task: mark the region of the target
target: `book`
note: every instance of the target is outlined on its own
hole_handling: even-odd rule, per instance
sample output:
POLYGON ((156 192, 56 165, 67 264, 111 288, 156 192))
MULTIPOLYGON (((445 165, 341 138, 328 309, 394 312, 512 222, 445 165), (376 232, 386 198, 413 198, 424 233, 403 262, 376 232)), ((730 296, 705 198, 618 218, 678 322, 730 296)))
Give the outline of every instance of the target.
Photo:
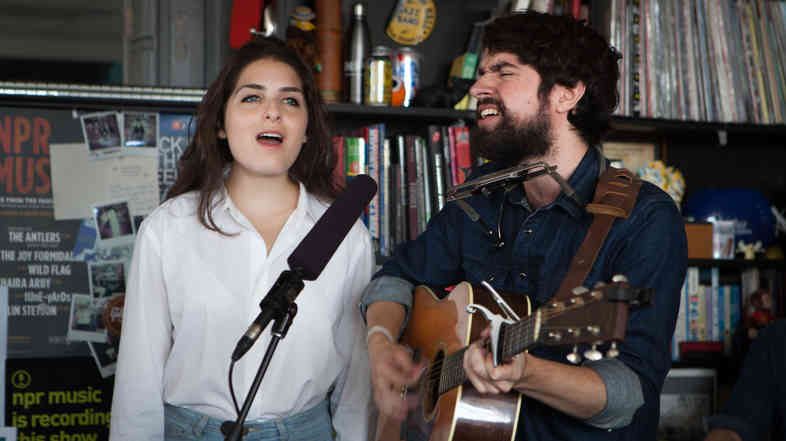
POLYGON ((379 215, 380 220, 379 251, 381 256, 390 256, 392 251, 391 228, 391 220, 395 218, 395 205, 391 200, 395 182, 391 175, 393 170, 391 159, 391 143, 389 138, 382 139, 382 146, 380 156, 380 206, 379 215))
POLYGON ((406 153, 407 148, 405 135, 399 134, 394 137, 394 150, 397 175, 396 180, 396 186, 398 195, 394 236, 396 245, 403 243, 410 238, 409 229, 410 229, 409 222, 409 183, 407 177, 407 170, 409 166, 406 153))
POLYGON ((710 324, 711 332, 708 332, 708 339, 715 341, 722 341, 722 328, 721 324, 722 322, 721 315, 723 311, 722 308, 722 299, 720 295, 719 276, 719 269, 715 267, 710 268, 711 276, 711 284, 708 289, 708 296, 710 299, 710 304, 711 312, 708 316, 710 320, 710 324))
POLYGON ((759 84, 757 74, 757 68, 754 54, 755 36, 751 34, 752 28, 750 22, 752 13, 750 4, 741 1, 738 6, 740 33, 743 50, 743 57, 745 69, 744 73, 745 75, 746 88, 750 91, 750 101, 749 108, 751 121, 758 123, 762 122, 764 113, 762 107, 761 97, 759 91, 759 84))
POLYGON ((695 49, 694 29, 692 17, 692 4, 689 2, 684 2, 680 4, 681 14, 681 20, 683 24, 683 38, 679 39, 680 43, 680 49, 683 53, 684 62, 682 66, 685 86, 684 91, 686 106, 686 119, 695 120, 699 120, 700 116, 697 76, 695 49))
POLYGON ((724 351, 728 351, 729 356, 733 351, 733 338, 741 324, 740 322, 742 315, 741 290, 740 285, 735 284, 730 286, 729 307, 729 328, 730 338, 728 346, 724 345, 724 351))
POLYGON ((729 34, 727 41, 729 42, 729 59, 732 64, 731 70, 734 87, 735 101, 737 105, 737 122, 752 121, 750 89, 747 82, 747 78, 745 69, 745 52, 743 46, 738 6, 736 2, 721 2, 724 9, 724 15, 727 19, 727 30, 729 34))
POLYGON ((777 83, 775 79, 774 55, 770 43, 773 33, 771 29, 767 5, 763 0, 756 0, 754 3, 754 9, 756 10, 760 34, 759 39, 762 63, 761 64, 762 72, 766 93, 768 108, 771 116, 770 123, 774 123, 783 122, 783 116, 780 106, 780 102, 776 97, 778 93, 775 88, 777 87, 777 83))
POLYGON ((408 235, 410 240, 414 240, 420 232, 419 225, 419 206, 422 211, 422 204, 419 200, 419 189, 417 165, 417 157, 415 145, 415 135, 405 135, 406 177, 407 186, 408 218, 408 235))
POLYGON ((424 232, 426 225, 432 214, 432 202, 433 190, 432 192, 430 157, 425 140, 420 136, 414 136, 415 146, 417 178, 418 210, 418 218, 419 232, 424 232))
MULTIPOLYGON (((348 182, 355 176, 362 174, 366 174, 367 169, 366 152, 365 140, 361 137, 344 137, 344 150, 345 178, 348 182)), ((366 210, 362 216, 364 224, 368 227, 368 211, 366 210)))
POLYGON ((701 67, 701 82, 703 90, 702 95, 704 102, 704 113, 703 118, 708 121, 716 121, 715 101, 713 91, 714 89, 712 77, 712 63, 707 38, 706 13, 704 9, 704 0, 694 1, 696 22, 695 27, 698 38, 698 47, 699 64, 701 67))
POLYGON ((450 126, 454 133, 455 143, 455 171, 454 186, 463 183, 468 175, 472 167, 472 162, 469 138, 469 130, 467 126, 460 125, 458 126, 450 126))
POLYGON ((374 195, 368 205, 368 226, 372 239, 378 243, 380 232, 380 206, 379 208, 381 194, 384 190, 382 185, 380 185, 381 180, 380 169, 380 155, 381 143, 384 138, 385 129, 384 124, 374 124, 362 128, 362 135, 366 145, 366 172, 378 185, 378 190, 374 195))
POLYGON ((762 46, 761 41, 760 29, 757 24, 758 16, 758 11, 754 4, 744 3, 747 13, 747 22, 752 48, 753 69, 752 71, 759 99, 761 115, 760 122, 767 124, 771 123, 767 89, 764 74, 763 76, 764 66, 763 55, 761 51, 762 46))
POLYGON ((431 173, 431 181, 433 182, 434 196, 432 199, 433 209, 435 213, 441 210, 445 204, 446 188, 444 168, 445 169, 443 152, 442 127, 437 125, 430 125, 427 127, 428 137, 428 150, 432 166, 428 169, 431 173))
POLYGON ((454 158, 450 135, 448 126, 440 126, 441 132, 441 137, 443 152, 443 160, 444 162, 443 167, 445 190, 447 193, 447 189, 453 185, 453 164, 454 158))
POLYGON ((688 334, 686 341, 700 341, 705 339, 704 333, 705 307, 704 290, 699 283, 699 267, 689 267, 687 270, 686 280, 688 281, 687 302, 687 312, 688 334))
POLYGON ((627 7, 627 24, 628 38, 630 42, 629 48, 631 55, 628 65, 629 75, 628 88, 628 96, 629 114, 635 116, 646 116, 646 107, 641 104, 645 94, 646 80, 644 77, 645 67, 644 63, 645 51, 645 43, 644 38, 646 34, 642 28, 641 4, 639 0, 629 0, 627 7))

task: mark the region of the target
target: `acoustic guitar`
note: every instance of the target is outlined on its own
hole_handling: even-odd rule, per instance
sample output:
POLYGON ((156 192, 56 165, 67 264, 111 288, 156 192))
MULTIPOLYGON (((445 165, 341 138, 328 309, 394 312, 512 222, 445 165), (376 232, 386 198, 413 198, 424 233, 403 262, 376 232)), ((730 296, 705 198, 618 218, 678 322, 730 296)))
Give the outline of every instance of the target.
MULTIPOLYGON (((413 350, 413 358, 430 360, 418 385, 408 390, 407 397, 410 410, 405 423, 394 423, 380 417, 376 435, 377 441, 413 441, 513 440, 521 406, 521 395, 514 391, 498 395, 482 395, 473 388, 463 369, 463 356, 467 346, 478 338, 489 322, 482 314, 467 313, 467 305, 479 304, 496 314, 505 316, 491 292, 482 286, 462 282, 455 287, 446 298, 440 300, 429 287, 419 286, 415 289, 413 310, 402 342, 413 350)), ((531 314, 531 305, 527 296, 500 295, 522 320, 502 324, 499 331, 497 357, 501 361, 507 360, 535 345, 574 345, 574 352, 567 357, 574 362, 579 362, 578 344, 592 345, 584 354, 588 358, 602 358, 596 346, 605 342, 613 342, 607 355, 614 356, 617 341, 622 341, 626 327, 629 303, 640 303, 635 297, 649 294, 631 288, 625 280, 608 284, 599 284, 591 290, 581 287, 573 290, 573 296, 566 300, 547 304, 531 314)))

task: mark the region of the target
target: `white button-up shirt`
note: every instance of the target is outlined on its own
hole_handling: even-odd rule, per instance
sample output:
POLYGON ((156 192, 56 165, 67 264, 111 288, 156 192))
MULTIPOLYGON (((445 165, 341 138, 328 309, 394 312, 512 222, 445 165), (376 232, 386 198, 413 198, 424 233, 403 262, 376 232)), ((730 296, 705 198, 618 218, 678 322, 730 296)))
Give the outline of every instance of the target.
MULTIPOLYGON (((185 407, 222 420, 236 421, 237 416, 227 382, 231 356, 237 342, 260 312, 260 302, 283 271, 288 269, 287 258, 329 206, 306 192, 301 183, 297 208, 290 216, 271 249, 224 191, 224 198, 213 210, 214 222, 231 237, 210 231, 200 224, 196 213, 197 193, 190 193, 165 202, 146 218, 138 233, 127 287, 111 417, 110 436, 111 440, 163 440, 165 403, 185 407)), ((368 230, 358 220, 315 282, 308 280, 296 300, 298 310, 286 337, 279 342, 246 421, 281 418, 306 410, 324 400, 332 387, 331 410, 333 425, 340 440, 365 440, 368 432, 368 419, 372 405, 364 326, 358 308, 360 293, 369 281, 375 264, 368 230)), ((241 408, 270 341, 271 323, 252 347, 233 367, 233 383, 238 403, 241 408)))

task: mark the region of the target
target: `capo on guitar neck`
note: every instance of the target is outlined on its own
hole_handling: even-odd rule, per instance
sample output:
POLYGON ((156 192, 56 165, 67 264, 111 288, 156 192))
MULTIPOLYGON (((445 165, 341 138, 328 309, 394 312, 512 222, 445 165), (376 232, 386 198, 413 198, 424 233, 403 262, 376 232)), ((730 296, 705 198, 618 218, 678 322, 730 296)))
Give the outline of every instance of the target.
POLYGON ((481 304, 470 304, 466 306, 466 311, 471 314, 480 311, 490 324, 490 332, 489 341, 492 354, 493 363, 495 367, 503 362, 499 354, 498 348, 500 332, 502 323, 513 324, 521 319, 507 303, 487 281, 480 282, 492 295, 495 300, 507 317, 493 313, 481 304))

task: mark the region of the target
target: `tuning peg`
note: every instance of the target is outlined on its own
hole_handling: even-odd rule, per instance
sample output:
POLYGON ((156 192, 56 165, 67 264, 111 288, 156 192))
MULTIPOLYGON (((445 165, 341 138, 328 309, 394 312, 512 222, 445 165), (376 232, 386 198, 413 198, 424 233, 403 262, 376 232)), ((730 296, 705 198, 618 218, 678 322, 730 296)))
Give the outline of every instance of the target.
POLYGON ((583 286, 580 286, 576 287, 571 290, 572 294, 576 296, 580 296, 585 294, 590 291, 585 287, 583 286))
POLYGON ((585 358, 589 360, 594 361, 601 360, 602 356, 601 352, 597 350, 597 344, 593 344, 590 349, 586 350, 583 354, 585 358))
POLYGON ((582 358, 581 356, 578 352, 578 347, 579 346, 575 345, 573 347, 573 351, 569 354, 566 357, 568 361, 574 364, 576 364, 580 363, 582 358))
POLYGON ((626 276, 621 274, 617 274, 612 277, 612 282, 628 282, 628 280, 626 276))
POLYGON ((612 341, 610 347, 606 353, 606 357, 611 358, 615 358, 619 355, 619 351, 617 347, 617 343, 612 341))

